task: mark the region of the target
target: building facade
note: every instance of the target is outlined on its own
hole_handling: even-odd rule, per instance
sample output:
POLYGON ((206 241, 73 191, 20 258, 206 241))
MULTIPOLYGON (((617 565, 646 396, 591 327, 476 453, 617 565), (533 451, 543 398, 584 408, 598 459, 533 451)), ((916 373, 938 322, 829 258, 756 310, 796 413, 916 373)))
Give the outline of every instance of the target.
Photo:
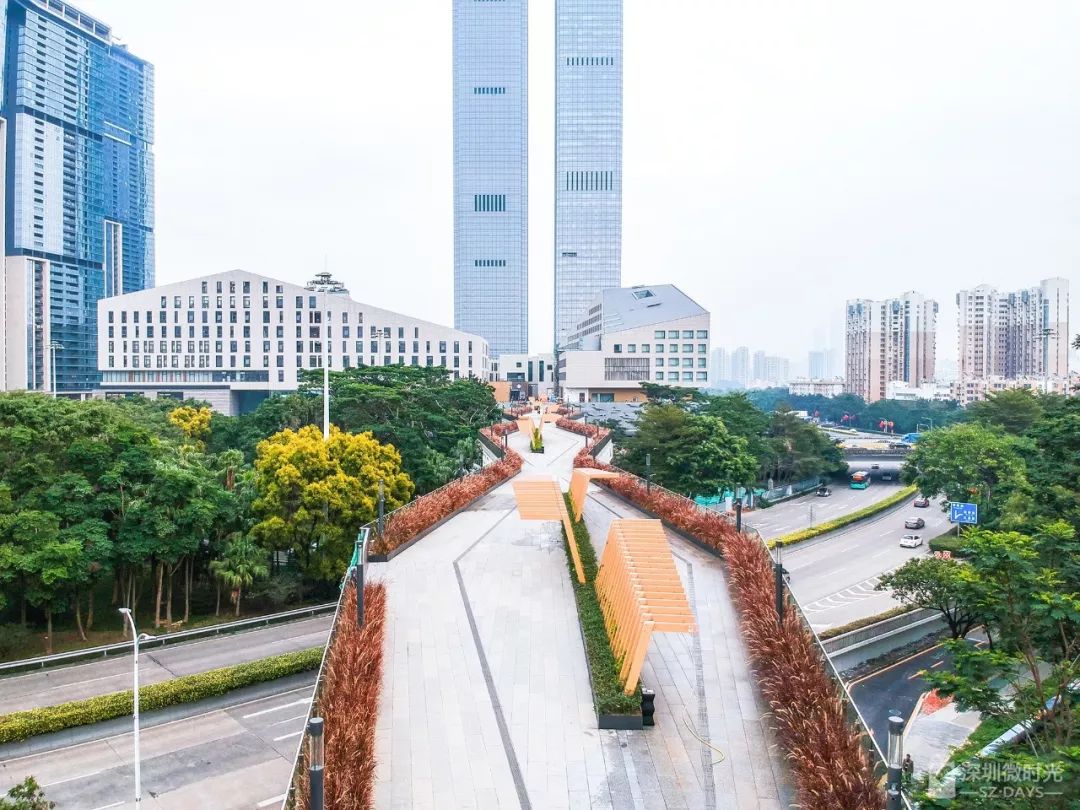
POLYGON ((803 379, 795 380, 788 384, 788 393, 794 396, 807 396, 816 395, 831 398, 840 395, 844 390, 844 381, 837 379, 803 379))
POLYGON ((623 21, 623 0, 556 0, 555 95, 555 184, 554 347, 562 348, 585 310, 603 289, 621 286, 623 21))
POLYGON ((528 0, 501 0, 497 2, 453 0, 454 251, 454 327, 485 337, 494 354, 528 352, 528 0))
POLYGON ((828 353, 824 350, 808 351, 808 372, 810 379, 823 379, 829 376, 828 359, 828 353))
POLYGON ((1039 286, 1003 294, 992 286, 983 285, 957 293, 959 349, 959 377, 961 381, 994 378, 1015 379, 1029 377, 1066 377, 1069 372, 1069 282, 1062 277, 1042 280, 1039 286))
POLYGON ((490 378, 489 348, 484 338, 351 300, 346 289, 324 272, 304 287, 238 269, 98 301, 98 364, 104 396, 144 395, 152 398, 201 399, 227 415, 252 410, 265 396, 297 390, 301 371, 327 366, 333 370, 364 366, 408 365, 444 368, 455 377, 490 378))
POLYGON ((731 362, 731 379, 738 387, 747 388, 750 380, 750 355, 748 347, 741 346, 736 348, 732 355, 731 362))
POLYGON ((511 383, 508 389, 509 400, 514 401, 540 397, 551 398, 555 387, 555 356, 551 353, 539 354, 504 354, 492 360, 492 373, 495 380, 511 383))
POLYGON ((645 400, 640 388, 642 382, 701 389, 709 387, 710 313, 675 286, 665 285, 604 289, 587 309, 567 340, 565 349, 558 354, 558 368, 562 395, 567 402, 612 402, 645 400))
POLYGON ((846 390, 861 397, 869 403, 886 397, 888 382, 903 381, 915 386, 934 380, 935 375, 937 303, 916 292, 908 292, 899 297, 878 301, 863 299, 848 300, 846 307, 846 390))
POLYGON ((1006 378, 1001 376, 961 379, 952 384, 951 398, 966 406, 971 403, 985 399, 990 395, 1012 389, 1024 389, 1036 393, 1055 394, 1063 396, 1075 396, 1080 394, 1080 375, 1074 372, 1066 376, 1047 376, 1006 378))
POLYGON ((714 386, 722 381, 727 381, 731 380, 731 359, 728 351, 724 347, 713 349, 711 356, 711 363, 709 371, 710 375, 710 383, 714 386))
POLYGON ((3 151, 5 261, 0 285, 4 308, 2 388, 51 391, 54 378, 59 392, 88 392, 98 383, 96 303, 105 297, 142 289, 154 283, 154 68, 115 40, 108 26, 60 0, 4 0, 3 5, 3 93, 0 111, 3 151))

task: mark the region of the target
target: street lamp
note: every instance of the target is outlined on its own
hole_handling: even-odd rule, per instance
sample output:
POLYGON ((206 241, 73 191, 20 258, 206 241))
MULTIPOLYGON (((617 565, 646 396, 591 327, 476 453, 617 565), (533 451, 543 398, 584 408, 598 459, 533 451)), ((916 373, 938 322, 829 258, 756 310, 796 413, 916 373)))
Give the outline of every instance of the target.
POLYGON ((322 293, 323 315, 323 401, 323 429, 324 441, 328 441, 330 436, 330 426, 329 405, 330 401, 329 378, 329 360, 330 356, 329 347, 330 340, 329 331, 329 313, 327 309, 327 292, 325 286, 322 293))
POLYGON ((134 649, 133 678, 133 716, 134 764, 135 792, 135 801, 136 807, 141 807, 141 765, 140 761, 139 678, 139 645, 140 641, 152 639, 151 635, 138 633, 131 609, 126 607, 118 609, 132 630, 134 649))
POLYGON ((51 341, 46 345, 50 352, 50 365, 52 381, 51 382, 52 397, 57 398, 57 389, 56 352, 64 350, 64 346, 57 341, 51 341))
POLYGON ((886 806, 888 810, 900 810, 902 802, 903 734, 905 724, 903 718, 894 714, 888 718, 889 732, 887 758, 886 806))

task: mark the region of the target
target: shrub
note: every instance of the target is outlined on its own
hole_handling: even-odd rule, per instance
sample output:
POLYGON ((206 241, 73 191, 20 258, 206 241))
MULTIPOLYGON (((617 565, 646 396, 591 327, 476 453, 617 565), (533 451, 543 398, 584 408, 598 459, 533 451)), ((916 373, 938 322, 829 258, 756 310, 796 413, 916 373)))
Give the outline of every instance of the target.
POLYGON ((931 551, 936 552, 949 552, 956 557, 962 557, 966 556, 965 546, 967 541, 962 537, 957 537, 954 532, 948 532, 930 540, 928 546, 931 551))
POLYGON ((532 452, 540 452, 543 450, 544 446, 542 435, 539 428, 533 428, 530 444, 530 448, 532 452))
MULTIPOLYGON (((322 657, 322 647, 265 658, 246 663, 181 677, 140 688, 140 711, 149 711, 179 704, 193 702, 220 695, 239 688, 318 668, 322 657)), ((0 717, 0 743, 14 742, 34 736, 130 715, 133 711, 133 692, 128 690, 46 707, 11 713, 0 717)))
POLYGON ((4 660, 25 654, 28 648, 35 640, 35 634, 28 628, 17 623, 0 625, 0 658, 4 660))
POLYGON ((564 417, 556 421, 556 427, 560 428, 566 431, 586 436, 595 441, 597 441, 605 436, 610 432, 608 428, 605 428, 595 424, 578 421, 564 417))
POLYGON ((55 803, 48 800, 43 791, 33 776, 29 776, 22 782, 11 787, 8 791, 5 798, 0 798, 0 810, 51 810, 55 807, 55 803))
MULTIPOLYGON (((364 586, 365 625, 359 629, 355 623, 356 589, 351 577, 343 593, 337 623, 327 653, 320 689, 316 701, 318 715, 324 718, 325 806, 329 808, 372 808, 376 765, 375 750, 375 735, 381 686, 387 598, 385 584, 369 583, 364 586)), ((295 786, 296 808, 307 810, 309 797, 307 749, 303 746, 295 786)))
POLYGON ((788 546, 828 533, 891 508, 913 496, 917 493, 917 487, 909 486, 881 501, 856 511, 807 529, 787 534, 768 542, 769 548, 773 548, 777 545, 788 546))
POLYGON ((899 605, 886 611, 874 615, 861 618, 845 624, 827 629, 818 634, 819 639, 824 640, 848 633, 906 613, 913 612, 916 608, 905 605, 899 605))

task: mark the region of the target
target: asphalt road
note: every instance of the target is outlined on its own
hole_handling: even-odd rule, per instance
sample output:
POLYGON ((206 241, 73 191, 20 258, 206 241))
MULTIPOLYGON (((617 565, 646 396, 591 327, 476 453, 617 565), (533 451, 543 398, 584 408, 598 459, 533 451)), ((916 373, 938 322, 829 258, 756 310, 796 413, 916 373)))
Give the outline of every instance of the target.
POLYGON ((928 541, 946 531, 951 525, 939 502, 932 502, 929 508, 915 509, 910 500, 881 514, 783 551, 783 564, 790 575, 789 585, 814 628, 819 631, 883 612, 898 604, 888 592, 874 590, 881 575, 897 568, 910 559, 928 554, 928 541), (899 539, 909 532, 923 536, 924 545, 913 549, 900 548, 899 539), (903 528, 907 517, 922 517, 927 524, 923 529, 911 530, 903 528))
MULTIPOLYGON (((224 810, 280 807, 287 789, 314 685, 302 686, 272 696, 143 729, 140 735, 143 810, 189 810, 197 807, 224 810)), ((129 733, 0 762, 0 792, 32 774, 58 809, 96 810, 134 807, 133 736, 129 733)))
MULTIPOLYGON (((332 614, 312 618, 145 651, 140 653, 140 682, 144 685, 279 654, 324 645, 333 619, 332 614)), ((129 654, 71 666, 47 669, 0 679, 0 714, 77 700, 132 688, 132 660, 129 654)))

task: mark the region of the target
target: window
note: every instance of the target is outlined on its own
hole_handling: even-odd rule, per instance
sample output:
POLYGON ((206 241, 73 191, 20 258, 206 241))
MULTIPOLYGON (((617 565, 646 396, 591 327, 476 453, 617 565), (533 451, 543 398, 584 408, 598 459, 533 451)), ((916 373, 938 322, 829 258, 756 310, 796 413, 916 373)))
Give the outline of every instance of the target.
POLYGON ((697 372, 696 376, 698 381, 707 381, 707 372, 697 372))
POLYGON ((655 347, 655 352, 658 353, 663 353, 664 351, 664 344, 656 344, 655 347))
POLYGON ((643 353, 648 353, 650 352, 651 344, 649 344, 645 343, 644 345, 643 343, 641 349, 643 353))
POLYGON ((474 212, 504 212, 507 210, 505 194, 478 194, 474 196, 474 212))
POLYGON ((664 372, 660 371, 656 371, 654 377, 657 380, 664 380, 664 372))
POLYGON ((696 334, 697 339, 708 339, 708 330, 698 330, 696 334))
POLYGON ((663 367, 664 365, 664 358, 662 357, 656 357, 655 360, 655 366, 658 367, 663 367))
POLYGON ((707 354, 707 344, 698 344, 698 353, 701 354, 707 354))
POLYGON ((678 344, 669 344, 669 352, 674 353, 678 353, 679 349, 678 344))
POLYGON ((682 362, 681 364, 683 368, 693 367, 693 358, 682 358, 682 362))
POLYGON ((613 347, 613 352, 617 354, 623 353, 622 352, 622 344, 614 344, 613 347))
POLYGON ((693 344, 682 344, 682 351, 685 353, 694 353, 694 348, 693 344))
POLYGON ((656 330, 654 333, 654 339, 664 339, 666 335, 665 330, 656 330))
POLYGON ((627 353, 636 353, 637 345, 632 343, 631 344, 627 344, 627 353))
POLYGON ((694 330, 683 330, 682 333, 682 339, 692 339, 694 336, 694 330))
POLYGON ((697 368, 707 368, 707 358, 703 357, 699 357, 697 360, 697 368))
POLYGON ((682 372, 682 381, 693 381, 693 372, 682 372))

